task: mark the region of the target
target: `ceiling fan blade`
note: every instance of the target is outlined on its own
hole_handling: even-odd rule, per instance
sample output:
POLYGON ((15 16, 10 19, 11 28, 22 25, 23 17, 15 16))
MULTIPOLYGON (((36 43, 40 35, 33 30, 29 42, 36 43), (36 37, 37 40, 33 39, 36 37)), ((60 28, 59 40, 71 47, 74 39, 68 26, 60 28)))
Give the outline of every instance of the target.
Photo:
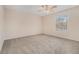
POLYGON ((58 6, 52 6, 52 8, 56 8, 58 6))

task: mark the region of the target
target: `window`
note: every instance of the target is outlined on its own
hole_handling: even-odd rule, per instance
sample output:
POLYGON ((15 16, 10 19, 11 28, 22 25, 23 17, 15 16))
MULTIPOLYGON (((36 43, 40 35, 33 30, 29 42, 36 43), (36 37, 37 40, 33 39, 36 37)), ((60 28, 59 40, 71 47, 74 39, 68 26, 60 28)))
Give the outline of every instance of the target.
POLYGON ((68 16, 57 16, 56 23, 56 31, 67 31, 67 24, 68 16))

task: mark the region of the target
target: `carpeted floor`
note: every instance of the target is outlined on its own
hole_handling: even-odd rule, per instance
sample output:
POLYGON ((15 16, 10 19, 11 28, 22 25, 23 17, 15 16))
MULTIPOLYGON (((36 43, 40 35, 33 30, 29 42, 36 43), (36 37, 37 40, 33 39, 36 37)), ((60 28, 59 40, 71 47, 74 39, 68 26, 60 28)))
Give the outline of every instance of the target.
POLYGON ((24 37, 10 40, 5 40, 4 43, 2 50, 2 52, 0 53, 7 54, 78 54, 79 52, 79 42, 66 39, 56 38, 58 37, 53 37, 45 35, 36 35, 34 36, 24 37))

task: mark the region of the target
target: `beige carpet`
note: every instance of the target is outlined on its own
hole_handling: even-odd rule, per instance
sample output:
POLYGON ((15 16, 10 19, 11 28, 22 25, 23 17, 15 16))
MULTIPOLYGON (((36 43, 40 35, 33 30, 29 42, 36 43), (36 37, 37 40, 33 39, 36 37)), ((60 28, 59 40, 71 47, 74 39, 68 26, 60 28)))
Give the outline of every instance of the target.
POLYGON ((35 35, 37 36, 25 37, 20 38, 9 40, 5 40, 2 50, 1 54, 2 53, 7 54, 72 54, 73 53, 78 54, 79 52, 79 42, 74 41, 66 39, 62 39, 58 38, 45 35, 35 35))

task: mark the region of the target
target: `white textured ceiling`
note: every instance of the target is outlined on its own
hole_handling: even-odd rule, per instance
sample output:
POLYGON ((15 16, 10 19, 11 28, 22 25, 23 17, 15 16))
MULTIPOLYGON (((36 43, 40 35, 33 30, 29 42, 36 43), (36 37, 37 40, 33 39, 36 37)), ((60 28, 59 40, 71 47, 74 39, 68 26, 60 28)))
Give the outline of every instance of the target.
MULTIPOLYGON (((42 12, 39 11, 40 5, 8 5, 10 6, 5 6, 5 8, 18 10, 19 11, 29 12, 34 14, 42 16, 49 15, 49 14, 42 12)), ((57 5, 57 9, 56 7, 53 12, 52 13, 52 14, 57 12, 62 11, 66 9, 68 9, 76 6, 72 5, 57 5)))

